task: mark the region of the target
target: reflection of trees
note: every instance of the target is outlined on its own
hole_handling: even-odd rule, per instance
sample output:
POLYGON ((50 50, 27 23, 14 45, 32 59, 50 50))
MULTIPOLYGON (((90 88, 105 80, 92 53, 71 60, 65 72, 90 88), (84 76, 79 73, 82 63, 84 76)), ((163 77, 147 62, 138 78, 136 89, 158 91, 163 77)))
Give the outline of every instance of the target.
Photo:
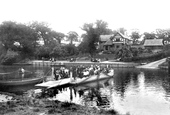
POLYGON ((115 90, 120 93, 123 98, 127 85, 131 82, 129 81, 133 80, 135 84, 137 81, 137 77, 138 73, 137 72, 127 71, 119 71, 116 76, 115 75, 114 82, 115 90))
POLYGON ((166 80, 167 72, 163 70, 143 70, 143 71, 145 75, 145 82, 150 84, 151 82, 152 84, 158 82, 159 81, 160 82, 164 81, 165 78, 166 80))
POLYGON ((78 91, 80 96, 82 96, 84 101, 85 101, 85 105, 91 104, 89 105, 93 106, 106 107, 106 105, 109 105, 108 97, 107 96, 102 94, 101 92, 101 88, 106 87, 110 85, 109 83, 109 79, 99 81, 101 80, 96 80, 95 82, 82 85, 83 87, 87 87, 83 89, 85 90, 81 89, 78 91))
POLYGON ((94 103, 98 106, 100 107, 104 106, 109 105, 109 101, 107 96, 106 95, 102 95, 99 89, 95 88, 90 88, 89 90, 88 88, 88 93, 82 97, 84 98, 86 104, 90 102, 94 104, 91 106, 95 106, 94 103))
POLYGON ((169 93, 170 95, 170 76, 166 76, 163 80, 162 82, 162 86, 168 95, 169 93))

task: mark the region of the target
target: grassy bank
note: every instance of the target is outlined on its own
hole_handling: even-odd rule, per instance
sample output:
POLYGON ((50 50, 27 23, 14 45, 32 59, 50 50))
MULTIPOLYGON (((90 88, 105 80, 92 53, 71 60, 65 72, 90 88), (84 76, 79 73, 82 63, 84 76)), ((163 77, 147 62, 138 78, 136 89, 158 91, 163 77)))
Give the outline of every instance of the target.
POLYGON ((0 103, 0 114, 3 115, 117 115, 117 113, 113 110, 107 110, 109 111, 103 110, 99 110, 95 108, 83 106, 68 102, 62 102, 55 100, 50 100, 46 98, 41 98, 37 96, 27 96, 29 95, 19 96, 11 94, 13 95, 13 101, 3 102, 0 103))

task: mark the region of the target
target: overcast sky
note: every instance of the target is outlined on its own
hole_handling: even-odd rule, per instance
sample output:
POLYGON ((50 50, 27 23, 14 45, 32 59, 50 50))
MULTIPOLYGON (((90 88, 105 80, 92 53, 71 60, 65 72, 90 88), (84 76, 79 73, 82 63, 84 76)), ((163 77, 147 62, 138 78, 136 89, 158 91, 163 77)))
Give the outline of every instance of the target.
POLYGON ((165 29, 170 28, 170 0, 0 0, 0 24, 4 21, 14 21, 23 23, 27 23, 32 21, 45 22, 49 24, 51 28, 58 32, 67 33, 70 31, 75 31, 79 34, 83 33, 80 28, 85 23, 94 23, 97 19, 105 21, 108 23, 109 28, 114 30, 118 28, 123 27, 129 30, 136 28, 140 30, 141 32, 146 31, 152 31, 156 29, 156 28, 160 28, 165 29))

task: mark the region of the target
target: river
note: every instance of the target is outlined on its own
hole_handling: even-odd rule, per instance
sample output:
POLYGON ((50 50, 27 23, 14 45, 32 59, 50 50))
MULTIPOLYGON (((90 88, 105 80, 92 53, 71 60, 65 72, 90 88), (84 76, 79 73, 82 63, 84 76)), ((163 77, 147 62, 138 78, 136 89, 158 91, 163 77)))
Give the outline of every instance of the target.
MULTIPOLYGON (((55 94, 54 99, 57 99, 61 101, 67 101, 87 106, 94 106, 98 108, 113 109, 117 111, 122 114, 128 113, 131 115, 169 115, 170 111, 170 76, 168 76, 168 72, 166 70, 154 69, 145 69, 125 68, 114 68, 115 73, 113 77, 104 80, 86 84, 80 86, 72 87, 67 87, 63 89, 58 91, 56 95, 55 94)), ((24 68, 29 70, 30 71, 37 71, 41 72, 45 75, 46 74, 51 75, 50 70, 51 72, 51 67, 41 67, 25 66, 24 68)), ((18 70, 19 66, 6 67, 2 66, 1 68, 0 66, 0 72, 8 72, 18 70)), ((22 92, 29 90, 27 89, 22 92)), ((32 88, 34 87, 29 87, 32 88)))

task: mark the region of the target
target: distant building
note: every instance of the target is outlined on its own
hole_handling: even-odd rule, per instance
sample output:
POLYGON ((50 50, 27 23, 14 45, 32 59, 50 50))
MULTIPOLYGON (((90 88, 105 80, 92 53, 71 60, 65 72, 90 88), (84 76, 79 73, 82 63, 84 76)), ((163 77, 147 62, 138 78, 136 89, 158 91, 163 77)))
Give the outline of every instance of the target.
POLYGON ((101 35, 99 41, 101 42, 99 42, 100 44, 100 48, 104 51, 119 51, 117 50, 122 49, 122 47, 131 45, 132 44, 132 40, 127 36, 124 35, 119 32, 118 32, 113 35, 101 35))
POLYGON ((144 47, 147 49, 149 49, 153 51, 153 52, 157 52, 162 50, 164 45, 163 43, 163 39, 146 39, 144 42, 144 47))

